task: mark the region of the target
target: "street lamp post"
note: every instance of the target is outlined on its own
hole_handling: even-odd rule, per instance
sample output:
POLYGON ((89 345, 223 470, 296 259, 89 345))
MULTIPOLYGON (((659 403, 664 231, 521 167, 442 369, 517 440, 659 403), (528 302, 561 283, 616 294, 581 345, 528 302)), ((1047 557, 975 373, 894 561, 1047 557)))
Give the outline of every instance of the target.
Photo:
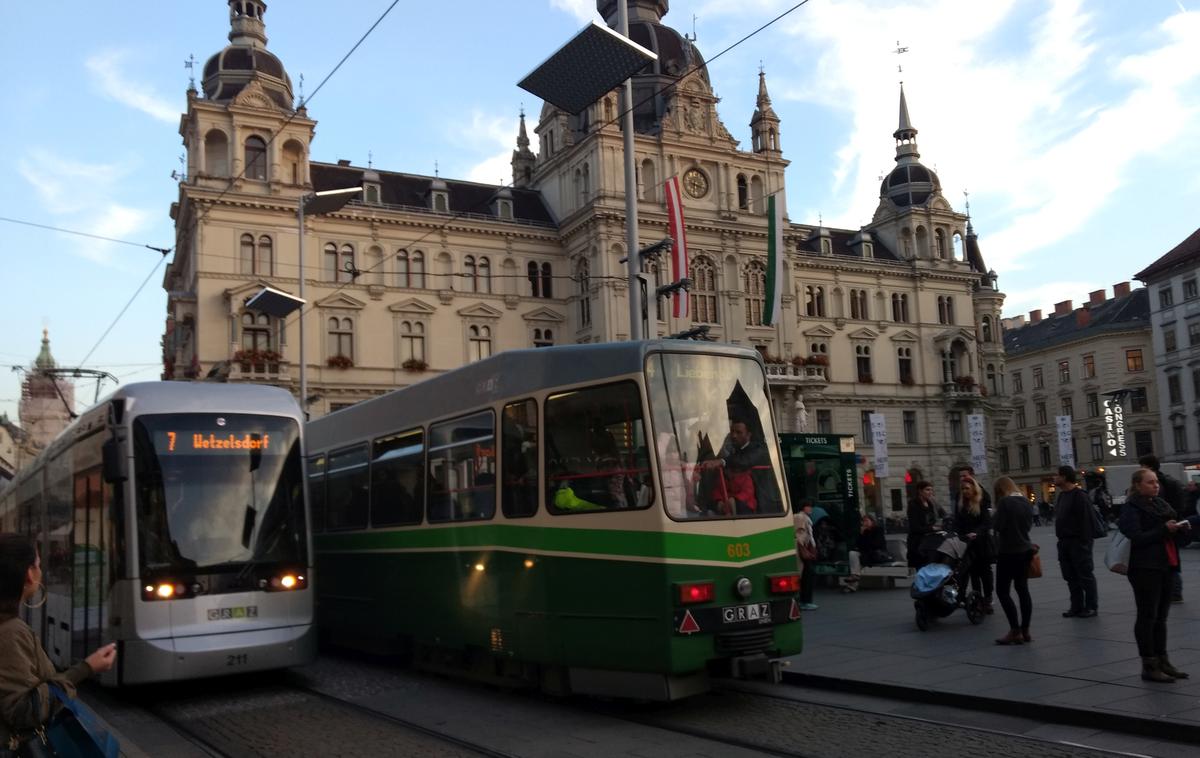
MULTIPOLYGON (((305 279, 304 254, 305 240, 304 221, 305 215, 318 215, 331 213, 341 209, 355 196, 362 192, 364 188, 360 186, 312 193, 303 196, 298 204, 298 244, 299 298, 303 304, 305 291, 305 279)), ((306 362, 305 313, 302 305, 298 316, 300 404, 306 418, 308 414, 308 402, 306 362)))

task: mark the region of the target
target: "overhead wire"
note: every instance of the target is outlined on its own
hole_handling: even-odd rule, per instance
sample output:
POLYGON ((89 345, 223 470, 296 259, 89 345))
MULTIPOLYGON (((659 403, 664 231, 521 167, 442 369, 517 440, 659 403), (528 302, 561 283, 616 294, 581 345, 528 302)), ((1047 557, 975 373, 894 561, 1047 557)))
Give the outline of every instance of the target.
POLYGON ((126 245, 145 248, 164 254, 170 252, 171 248, 164 248, 143 243, 135 242, 56 226, 38 223, 25 220, 6 217, 0 217, 0 221, 10 223, 38 228, 68 234, 126 245))

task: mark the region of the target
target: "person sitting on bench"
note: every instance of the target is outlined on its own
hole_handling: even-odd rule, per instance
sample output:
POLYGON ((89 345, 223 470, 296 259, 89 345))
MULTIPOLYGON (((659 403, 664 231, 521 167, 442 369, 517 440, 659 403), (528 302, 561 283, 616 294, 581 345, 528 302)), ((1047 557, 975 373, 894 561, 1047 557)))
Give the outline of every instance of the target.
POLYGON ((856 549, 849 551, 849 576, 841 578, 842 591, 848 593, 857 591, 863 566, 889 565, 895 560, 887 550, 885 532, 871 514, 864 514, 861 519, 860 532, 856 541, 856 549))

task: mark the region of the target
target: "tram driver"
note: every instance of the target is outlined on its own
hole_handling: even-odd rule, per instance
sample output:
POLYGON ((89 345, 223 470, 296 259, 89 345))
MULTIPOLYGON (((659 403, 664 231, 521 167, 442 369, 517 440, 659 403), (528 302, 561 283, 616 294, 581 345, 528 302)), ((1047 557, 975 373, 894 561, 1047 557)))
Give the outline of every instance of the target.
POLYGON ((720 471, 720 480, 712 492, 718 509, 724 515, 752 515, 781 512, 781 503, 769 453, 763 441, 755 438, 749 422, 743 418, 734 418, 730 423, 729 435, 716 457, 699 464, 701 469, 720 471))

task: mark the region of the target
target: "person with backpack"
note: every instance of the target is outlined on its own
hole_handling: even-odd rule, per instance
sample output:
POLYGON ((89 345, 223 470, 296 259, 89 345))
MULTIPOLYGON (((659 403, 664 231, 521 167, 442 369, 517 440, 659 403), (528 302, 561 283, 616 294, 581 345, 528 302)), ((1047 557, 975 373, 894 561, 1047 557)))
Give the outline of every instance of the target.
POLYGON ((1070 594, 1070 607, 1062 615, 1066 617, 1090 618, 1096 616, 1098 611, 1097 583, 1094 574, 1093 548, 1094 538, 1107 534, 1107 529, 1097 523, 1096 512, 1089 498, 1079 486, 1077 473, 1073 466, 1058 467, 1054 482, 1059 491, 1054 508, 1058 556, 1062 575, 1068 586, 1070 594))
MULTIPOLYGON (((1144 468, 1155 472, 1159 485, 1159 497, 1163 500, 1173 509, 1176 514, 1184 515, 1185 507, 1185 500, 1182 486, 1172 477, 1161 471, 1161 466, 1158 458, 1153 453, 1140 457, 1138 463, 1144 468)), ((1171 568, 1171 603, 1183 603, 1183 591, 1181 561, 1177 561, 1171 568)))

